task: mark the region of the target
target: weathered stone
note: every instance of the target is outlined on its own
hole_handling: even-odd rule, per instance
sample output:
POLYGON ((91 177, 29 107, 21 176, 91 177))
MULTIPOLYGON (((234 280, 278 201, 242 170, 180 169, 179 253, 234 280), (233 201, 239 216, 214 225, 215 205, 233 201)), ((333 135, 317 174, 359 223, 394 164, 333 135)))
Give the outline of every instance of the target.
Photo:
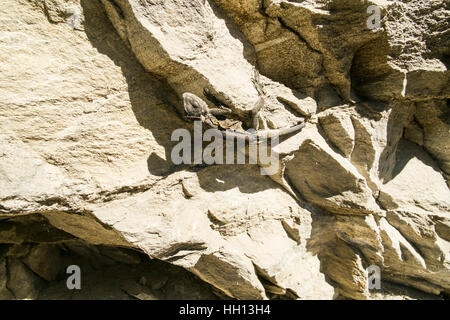
POLYGON ((58 275, 63 273, 65 270, 60 268, 63 266, 62 259, 60 251, 56 246, 52 245, 45 245, 41 244, 33 247, 27 257, 22 260, 31 270, 42 278, 49 281, 54 280, 58 277, 58 275))
POLYGON ((422 128, 418 125, 416 121, 412 120, 405 128, 404 138, 420 146, 424 146, 424 133, 422 128))
MULTIPOLYGON (((188 269, 229 296, 238 298, 265 297, 262 287, 254 271, 253 265, 257 265, 270 276, 274 276, 274 271, 269 270, 283 266, 283 256, 277 248, 272 248, 266 253, 256 243, 246 237, 248 232, 254 232, 256 236, 261 227, 265 232, 264 238, 284 239, 285 243, 291 243, 284 255, 290 252, 299 267, 313 273, 319 272, 312 256, 310 264, 303 266, 300 257, 308 258, 308 254, 297 247, 296 241, 292 240, 284 229, 280 220, 297 216, 298 205, 279 189, 271 190, 259 189, 267 183, 267 178, 259 176, 257 168, 236 170, 229 167, 216 167, 202 171, 198 177, 185 173, 172 176, 169 182, 164 182, 160 187, 165 191, 158 194, 151 192, 144 193, 135 199, 114 201, 108 205, 93 209, 96 216, 112 226, 150 256, 170 262, 188 269), (190 192, 193 196, 180 201, 179 196, 184 193, 181 181, 189 181, 190 192), (275 254, 278 260, 271 260, 268 265, 260 255, 275 254), (218 190, 223 190, 216 194, 213 201, 207 190, 218 190), (249 198, 243 192, 258 191, 253 197, 249 198), (273 219, 273 223, 263 223, 263 215, 267 219, 273 219), (144 224, 137 222, 144 220, 144 216, 152 222, 144 224), (283 205, 277 205, 277 210, 273 210, 275 202, 283 205), (127 220, 122 219, 123 214, 127 214, 127 220), (152 202, 151 211, 146 207, 152 202), (147 238, 149 234, 154 234, 151 239, 147 238), (168 183, 172 187, 164 187, 168 183), (127 206, 126 212, 121 210, 127 206)), ((306 293, 308 288, 321 281, 319 276, 300 283, 294 282, 296 278, 290 278, 291 270, 278 270, 279 285, 306 293)), ((321 291, 309 292, 309 297, 319 297, 321 291)))
POLYGON ((437 159, 441 170, 446 174, 448 185, 449 181, 448 177, 450 174, 450 125, 448 120, 449 118, 449 106, 447 101, 432 101, 418 102, 417 105, 415 115, 416 120, 423 129, 423 144, 426 150, 436 159, 437 159))
MULTIPOLYGON (((224 103, 242 117, 248 117, 248 113, 258 100, 258 94, 252 83, 253 67, 246 59, 248 54, 255 54, 249 51, 247 43, 234 35, 226 26, 226 21, 221 18, 214 7, 207 1, 156 1, 144 4, 137 1, 119 0, 114 7, 107 1, 103 1, 107 12, 119 33, 129 45, 139 61, 145 69, 165 79, 178 97, 171 97, 171 101, 182 113, 181 97, 184 92, 189 91, 203 98, 203 88, 207 87, 217 96, 218 100, 224 103), (147 50, 153 46, 156 50, 147 50)), ((283 96, 284 86, 277 84, 266 78, 264 82, 268 93, 272 112, 262 112, 274 126, 279 127, 285 125, 287 121, 291 123, 295 122, 295 117, 287 111, 277 99, 270 99, 270 96, 283 96)), ((310 113, 310 102, 306 101, 307 107, 296 107, 304 113, 310 113)), ((290 101, 289 94, 286 100, 290 101)))
POLYGON ((339 109, 332 110, 334 109, 329 109, 326 113, 322 113, 319 117, 319 121, 325 132, 327 136, 336 147, 347 157, 351 155, 354 147, 355 141, 355 131, 349 114, 345 113, 345 111, 341 112, 339 107, 339 109))
POLYGON ((445 180, 433 160, 422 149, 408 141, 402 140, 397 151, 397 161, 392 179, 381 187, 379 200, 383 207, 390 210, 396 209, 410 212, 433 213, 444 215, 450 211, 450 190, 446 185, 445 180))
POLYGON ((384 13, 383 26, 385 30, 378 38, 359 48, 354 57, 351 75, 356 88, 358 92, 372 99, 377 99, 388 101, 393 98, 407 97, 413 99, 434 98, 443 98, 448 97, 448 73, 445 64, 442 49, 436 50, 430 55, 427 48, 441 47, 446 38, 445 31, 445 23, 441 24, 439 22, 449 18, 448 6, 442 1, 425 2, 419 1, 399 1, 393 2, 383 1, 376 4, 384 6, 384 13))
POLYGON ((333 298, 378 299, 395 297, 424 299, 450 293, 449 168, 448 77, 449 8, 446 1, 403 0, 399 1, 172 0, 168 1, 5 0, 0 9, 0 64, 2 69, 0 123, 0 299, 217 299, 329 299, 333 298), (244 127, 250 126, 250 113, 260 95, 253 82, 254 69, 259 71, 265 102, 259 118, 260 127, 285 128, 306 120, 306 128, 279 140, 279 171, 269 178, 261 175, 257 165, 175 165, 169 157, 175 143, 170 137, 176 129, 193 129, 185 120, 181 96, 186 90, 204 98, 203 89, 208 87, 218 102, 231 108, 235 119, 244 127), (82 266, 83 291, 69 291, 59 272, 71 264, 82 266), (382 290, 369 291, 367 267, 380 266, 382 290), (367 6, 374 4, 381 8, 381 29, 369 30, 367 6), (395 292, 402 284, 406 288, 400 295, 395 292), (412 292, 413 288, 423 291, 422 295, 412 292))
MULTIPOLYGON (((29 215, 12 216, 7 220, 0 222, 0 241, 3 243, 17 244, 36 243, 60 243, 74 238, 71 235, 50 225, 45 218, 38 214, 33 214, 29 215)), ((14 247, 20 247, 19 245, 14 247)))
POLYGON ((2 257, 0 261, 0 300, 9 300, 14 299, 14 296, 7 287, 8 275, 7 277, 6 259, 2 257))
POLYGON ((319 144, 312 140, 305 140, 295 155, 294 159, 288 162, 286 169, 286 174, 292 184, 302 195, 307 200, 330 211, 337 213, 343 213, 364 214, 378 211, 378 207, 365 180, 345 158, 337 154, 327 145, 323 143, 319 144))
POLYGON ((260 277, 267 281, 262 283, 267 291, 282 296, 286 295, 287 290, 294 292, 299 299, 332 299, 334 290, 325 280, 324 275, 317 271, 320 269, 318 258, 307 252, 305 239, 308 234, 301 234, 302 243, 300 245, 285 232, 282 225, 279 221, 268 221, 260 226, 252 228, 246 233, 227 238, 229 242, 242 249, 251 260, 255 266, 260 277))
POLYGON ((406 223, 399 224, 398 220, 392 220, 397 228, 391 224, 383 217, 380 221, 380 228, 385 250, 384 255, 384 268, 385 278, 391 281, 402 284, 406 284, 429 293, 438 295, 444 292, 449 292, 450 278, 450 274, 446 266, 449 260, 448 251, 450 247, 447 242, 429 239, 435 237, 431 232, 431 228, 426 229, 417 221, 406 219, 406 223), (422 234, 427 233, 425 243, 421 244, 420 250, 425 249, 424 253, 417 248, 417 238, 422 234), (404 237, 405 230, 407 232, 404 237))
POLYGON ((42 279, 41 279, 30 270, 19 260, 15 258, 7 258, 8 279, 7 286, 9 290, 13 293, 15 298, 20 300, 29 299, 34 299, 38 298, 40 289, 42 288, 44 284, 42 279))
POLYGON ((127 264, 137 264, 141 262, 141 260, 138 255, 133 252, 124 250, 125 249, 118 249, 114 247, 101 247, 100 250, 101 254, 106 256, 118 262, 124 263, 127 264))
POLYGON ((445 217, 433 217, 433 220, 436 222, 435 227, 437 234, 442 238, 450 242, 450 219, 449 219, 445 217))

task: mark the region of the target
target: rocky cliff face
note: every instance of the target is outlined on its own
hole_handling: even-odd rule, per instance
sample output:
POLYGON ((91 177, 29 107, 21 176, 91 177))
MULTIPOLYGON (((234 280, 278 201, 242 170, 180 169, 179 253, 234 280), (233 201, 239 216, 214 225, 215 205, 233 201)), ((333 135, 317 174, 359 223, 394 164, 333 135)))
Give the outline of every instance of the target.
POLYGON ((201 299, 225 298, 248 299, 324 299, 440 298, 450 295, 450 141, 449 30, 450 8, 449 1, 265 0, 3 0, 0 13, 0 299, 76 298, 201 299), (202 98, 205 86, 245 124, 259 94, 252 82, 254 67, 260 72, 267 102, 261 112, 261 125, 273 129, 288 127, 302 118, 308 123, 302 131, 282 139, 276 149, 281 159, 277 174, 262 176, 257 165, 175 165, 171 160, 171 132, 182 127, 192 131, 192 125, 184 121, 181 94, 191 92, 202 98), (66 266, 75 264, 81 267, 83 290, 66 289, 66 266), (367 267, 376 265, 381 269, 381 290, 369 290, 367 267), (367 7, 375 4, 381 11, 381 28, 369 29, 367 7))

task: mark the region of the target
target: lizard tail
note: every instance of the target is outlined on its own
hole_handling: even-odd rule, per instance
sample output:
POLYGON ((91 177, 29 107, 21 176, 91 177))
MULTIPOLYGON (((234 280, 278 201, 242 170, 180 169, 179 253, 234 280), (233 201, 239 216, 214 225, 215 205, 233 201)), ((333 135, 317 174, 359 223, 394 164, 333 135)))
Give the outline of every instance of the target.
POLYGON ((269 130, 258 132, 258 136, 264 138, 271 138, 275 136, 281 136, 285 135, 302 130, 306 125, 306 123, 304 122, 300 124, 292 127, 282 129, 274 130, 269 130))
POLYGON ((267 139, 272 137, 285 135, 302 130, 306 125, 306 123, 301 123, 301 124, 288 128, 276 130, 270 130, 258 131, 253 133, 230 130, 221 131, 222 135, 226 137, 226 136, 234 138, 241 139, 247 141, 251 140, 252 141, 258 141, 258 138, 262 138, 267 139))

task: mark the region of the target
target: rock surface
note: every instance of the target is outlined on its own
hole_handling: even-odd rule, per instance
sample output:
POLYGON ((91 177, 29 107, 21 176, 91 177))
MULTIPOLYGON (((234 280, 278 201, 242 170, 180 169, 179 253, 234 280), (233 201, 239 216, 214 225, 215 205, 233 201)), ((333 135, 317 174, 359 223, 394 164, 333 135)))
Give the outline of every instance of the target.
POLYGON ((237 0, 100 0, 7 0, 0 9, 0 219, 0 299, 422 299, 448 298, 450 294, 450 90, 449 81, 449 1, 237 0), (280 157, 277 174, 262 176, 257 165, 175 165, 169 156, 176 143, 170 139, 175 129, 193 129, 183 118, 182 93, 189 91, 205 99, 205 87, 246 126, 260 94, 253 82, 255 67, 260 73, 266 102, 261 112, 261 125, 273 129, 289 127, 304 118, 308 125, 301 131, 282 138, 276 150, 280 157), (66 267, 78 264, 83 271, 83 290, 66 290, 66 267), (367 6, 377 4, 382 12, 381 28, 367 29, 367 6), (368 267, 376 265, 381 269, 381 290, 370 289, 368 267))

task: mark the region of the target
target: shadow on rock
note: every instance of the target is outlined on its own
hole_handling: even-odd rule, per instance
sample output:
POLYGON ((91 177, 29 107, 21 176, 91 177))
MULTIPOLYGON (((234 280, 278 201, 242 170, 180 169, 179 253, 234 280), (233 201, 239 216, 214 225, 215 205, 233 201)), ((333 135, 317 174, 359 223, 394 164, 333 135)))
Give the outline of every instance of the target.
POLYGON ((166 160, 155 153, 150 154, 147 161, 148 169, 151 175, 164 177, 176 172, 186 170, 198 172, 201 187, 208 191, 228 190, 239 186, 241 191, 251 193, 273 187, 269 177, 261 177, 261 184, 248 186, 246 175, 252 175, 257 170, 248 170, 246 166, 238 166, 230 171, 242 170, 243 174, 239 175, 234 174, 233 179, 229 179, 230 168, 221 169, 219 165, 213 170, 218 172, 218 182, 211 183, 207 173, 200 173, 207 165, 174 165, 170 158, 173 147, 179 143, 171 141, 171 135, 174 130, 183 128, 189 130, 193 137, 193 124, 183 121, 183 116, 176 111, 176 106, 183 103, 174 91, 165 81, 146 71, 137 60, 134 54, 121 39, 110 22, 103 7, 100 2, 83 0, 81 2, 85 16, 85 32, 90 42, 99 52, 108 56, 116 65, 120 67, 128 85, 128 91, 132 109, 140 125, 151 132, 157 143, 165 149, 166 160), (241 176, 242 179, 235 180, 235 176, 241 176))

